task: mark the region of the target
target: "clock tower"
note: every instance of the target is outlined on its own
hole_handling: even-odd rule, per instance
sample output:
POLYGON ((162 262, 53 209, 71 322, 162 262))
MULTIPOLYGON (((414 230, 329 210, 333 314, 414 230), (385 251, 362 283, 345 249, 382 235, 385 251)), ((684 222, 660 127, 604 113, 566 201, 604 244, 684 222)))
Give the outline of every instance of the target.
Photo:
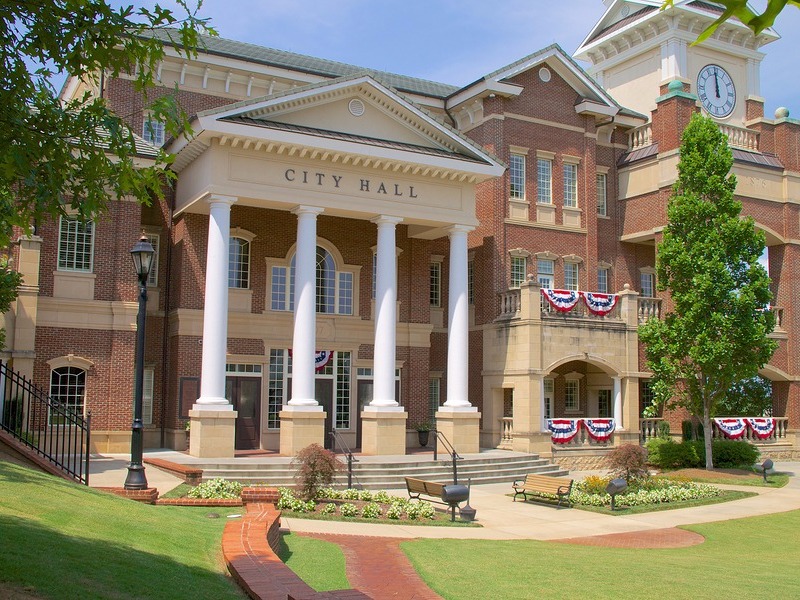
POLYGON ((621 105, 646 115, 656 108, 656 99, 664 93, 666 85, 675 80, 682 82, 688 92, 696 96, 703 112, 721 122, 741 126, 751 119, 763 116, 763 99, 760 95, 759 71, 764 54, 758 49, 779 37, 771 28, 756 36, 743 24, 734 19, 723 22, 712 36, 697 46, 691 45, 703 30, 722 14, 723 8, 711 2, 696 0, 675 0, 673 8, 661 11, 661 0, 603 0, 607 10, 576 51, 575 58, 592 63, 587 70, 621 105))

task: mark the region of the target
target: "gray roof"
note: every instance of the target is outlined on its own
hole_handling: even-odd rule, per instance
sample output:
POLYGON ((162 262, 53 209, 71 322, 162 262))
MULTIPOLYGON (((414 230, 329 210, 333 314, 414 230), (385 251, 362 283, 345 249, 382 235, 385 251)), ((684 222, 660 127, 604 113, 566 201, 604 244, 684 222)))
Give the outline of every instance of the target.
MULTIPOLYGON (((325 77, 334 78, 367 72, 375 75, 392 87, 405 92, 438 98, 444 98, 459 89, 454 86, 417 78, 364 68, 339 62, 265 47, 253 44, 204 35, 200 35, 198 45, 198 51, 214 55, 243 60, 259 64, 292 70, 325 77)), ((147 35, 164 41, 173 46, 180 46, 179 39, 174 29, 150 31, 147 35)))

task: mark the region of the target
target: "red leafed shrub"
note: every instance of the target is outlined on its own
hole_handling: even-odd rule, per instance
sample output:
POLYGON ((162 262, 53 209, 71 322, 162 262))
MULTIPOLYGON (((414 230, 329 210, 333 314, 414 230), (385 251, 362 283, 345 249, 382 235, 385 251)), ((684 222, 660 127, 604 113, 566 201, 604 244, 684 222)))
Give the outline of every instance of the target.
POLYGON ((647 466, 647 453, 646 449, 638 445, 630 444, 625 444, 614 449, 609 455, 609 460, 611 471, 614 476, 623 478, 629 483, 633 480, 648 477, 649 473, 647 466))
POLYGON ((338 459, 334 453, 317 444, 312 444, 299 451, 292 461, 292 464, 297 466, 295 478, 299 495, 306 500, 314 499, 316 493, 319 488, 331 485, 337 472, 344 469, 344 464, 338 459))

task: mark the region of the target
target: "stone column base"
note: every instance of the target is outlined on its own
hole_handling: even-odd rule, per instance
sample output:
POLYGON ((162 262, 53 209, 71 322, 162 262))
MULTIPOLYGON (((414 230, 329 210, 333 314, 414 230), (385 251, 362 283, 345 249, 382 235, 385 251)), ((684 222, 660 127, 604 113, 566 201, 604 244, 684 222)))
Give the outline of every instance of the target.
POLYGON ((321 410, 284 410, 279 412, 280 424, 280 455, 293 457, 302 449, 312 444, 317 444, 324 447, 325 425, 324 427, 326 413, 321 410))
MULTIPOLYGON (((439 410, 435 415, 437 431, 441 432, 459 454, 471 454, 480 452, 480 425, 481 413, 474 411, 451 411, 439 410)), ((437 453, 448 455, 449 451, 437 438, 437 453)))
POLYGON ((362 453, 366 455, 406 455, 406 422, 409 414, 401 410, 385 410, 367 409, 362 412, 362 453))
POLYGON ((551 433, 535 432, 524 434, 519 434, 515 432, 512 442, 512 451, 536 454, 544 457, 552 454, 551 433))
POLYGON ((234 458, 235 431, 235 422, 238 412, 230 410, 202 410, 194 409, 189 411, 189 416, 191 421, 189 454, 194 457, 203 458, 234 458))

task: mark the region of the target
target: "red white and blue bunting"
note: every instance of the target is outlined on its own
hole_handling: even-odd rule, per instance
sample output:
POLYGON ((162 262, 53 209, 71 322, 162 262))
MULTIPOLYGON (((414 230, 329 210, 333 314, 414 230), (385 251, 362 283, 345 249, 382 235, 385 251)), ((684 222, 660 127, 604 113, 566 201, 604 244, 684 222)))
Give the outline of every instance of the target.
POLYGON ((598 316, 604 316, 610 313, 616 305, 618 298, 617 294, 610 294, 586 292, 581 292, 584 302, 591 313, 598 316))
POLYGON ((729 439, 738 439, 742 437, 746 430, 746 424, 744 418, 714 418, 714 421, 721 432, 729 439))
MULTIPOLYGON (((315 371, 320 371, 324 369, 333 357, 334 351, 316 350, 314 356, 315 371)), ((293 355, 293 349, 289 348, 289 356, 292 357, 293 355)))
POLYGON ((771 437, 775 429, 775 418, 746 418, 747 423, 753 432, 754 435, 759 439, 767 439, 771 437))
POLYGON ((583 422, 589 436, 594 440, 600 442, 605 442, 610 439, 615 429, 615 424, 614 419, 608 418, 598 418, 594 419, 584 419, 583 422))
POLYGON ((554 444, 564 444, 568 443, 574 439, 578 433, 581 421, 578 419, 549 419, 546 421, 547 427, 551 433, 551 439, 554 444))
POLYGON ((553 308, 554 308, 559 312, 568 312, 574 308, 580 299, 580 295, 579 292, 567 290, 562 290, 542 288, 541 292, 553 308))

